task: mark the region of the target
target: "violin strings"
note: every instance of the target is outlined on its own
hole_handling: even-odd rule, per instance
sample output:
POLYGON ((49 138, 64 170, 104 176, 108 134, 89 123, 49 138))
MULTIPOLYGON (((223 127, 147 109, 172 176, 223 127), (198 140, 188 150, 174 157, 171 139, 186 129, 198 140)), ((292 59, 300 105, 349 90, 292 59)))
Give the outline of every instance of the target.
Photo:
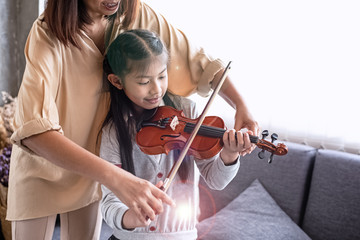
MULTIPOLYGON (((198 133, 201 135, 208 137, 213 137, 217 138, 222 137, 224 133, 226 130, 221 128, 204 125, 201 125, 201 126, 198 133)), ((179 121, 185 123, 185 126, 184 131, 189 133, 194 129, 195 125, 194 123, 188 122, 181 120, 179 121)), ((257 136, 250 135, 250 141, 253 143, 257 143, 259 139, 257 136)), ((167 125, 170 124, 172 120, 170 122, 171 117, 170 119, 166 119, 164 122, 166 126, 167 125)))
MULTIPOLYGON (((216 137, 216 138, 220 137, 224 134, 225 130, 220 128, 204 125, 202 125, 199 130, 199 134, 200 134, 204 136, 211 137, 216 137)), ((190 123, 188 123, 187 122, 185 132, 186 130, 191 131, 194 129, 195 125, 196 124, 190 123)))
MULTIPOLYGON (((200 128, 199 133, 205 136, 212 137, 222 137, 222 136, 226 130, 224 129, 219 128, 205 125, 202 125, 200 128)), ((258 143, 259 139, 257 136, 249 135, 250 141, 252 143, 258 143)), ((189 124, 190 131, 191 130, 194 128, 195 124, 191 123, 187 123, 189 124)))

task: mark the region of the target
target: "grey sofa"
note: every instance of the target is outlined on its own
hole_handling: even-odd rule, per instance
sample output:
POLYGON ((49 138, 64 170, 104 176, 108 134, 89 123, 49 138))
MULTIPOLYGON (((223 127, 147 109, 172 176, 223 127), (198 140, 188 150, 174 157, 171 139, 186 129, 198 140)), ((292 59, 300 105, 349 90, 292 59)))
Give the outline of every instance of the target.
POLYGON ((276 156, 271 164, 257 157, 258 149, 241 159, 241 164, 238 174, 228 186, 222 191, 209 190, 204 182, 200 180, 200 203, 201 213, 197 227, 199 232, 199 239, 209 240, 224 239, 291 239, 340 240, 360 239, 360 156, 331 150, 316 149, 312 147, 294 143, 286 142, 289 149, 288 155, 282 156, 276 156))

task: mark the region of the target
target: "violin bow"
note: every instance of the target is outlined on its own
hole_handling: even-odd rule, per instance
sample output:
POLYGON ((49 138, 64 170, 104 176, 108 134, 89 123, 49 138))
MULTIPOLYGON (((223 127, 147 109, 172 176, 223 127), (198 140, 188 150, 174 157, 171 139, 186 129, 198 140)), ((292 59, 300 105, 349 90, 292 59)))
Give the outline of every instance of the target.
POLYGON ((184 147, 181 152, 178 159, 174 164, 166 178, 163 185, 160 189, 164 191, 165 192, 167 191, 177 172, 187 153, 202 124, 209 109, 216 96, 220 90, 227 76, 228 72, 231 68, 231 60, 226 67, 217 85, 209 99, 194 128, 194 129, 186 142, 184 147))

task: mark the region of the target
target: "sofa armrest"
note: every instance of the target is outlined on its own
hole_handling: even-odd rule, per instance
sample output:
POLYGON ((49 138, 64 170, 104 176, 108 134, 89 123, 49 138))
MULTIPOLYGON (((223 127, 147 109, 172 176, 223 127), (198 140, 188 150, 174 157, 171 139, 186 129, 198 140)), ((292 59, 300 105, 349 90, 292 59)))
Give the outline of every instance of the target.
POLYGON ((304 218, 303 227, 304 231, 307 232, 312 239, 328 239, 326 240, 337 239, 347 240, 354 239, 359 239, 360 233, 360 155, 352 154, 330 150, 319 150, 316 157, 313 174, 307 206, 304 218))

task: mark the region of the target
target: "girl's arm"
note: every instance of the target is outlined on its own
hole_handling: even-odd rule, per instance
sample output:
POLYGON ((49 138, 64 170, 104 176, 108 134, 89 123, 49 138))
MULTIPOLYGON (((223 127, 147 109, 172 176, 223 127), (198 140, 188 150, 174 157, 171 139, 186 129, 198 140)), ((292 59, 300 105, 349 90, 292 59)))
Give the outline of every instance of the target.
POLYGON ((130 208, 134 210, 140 221, 145 224, 147 222, 146 215, 152 220, 155 218, 155 213, 160 213, 163 211, 162 202, 170 205, 174 205, 173 201, 162 191, 148 181, 141 179, 106 161, 100 158, 79 146, 61 134, 55 131, 49 131, 44 133, 32 136, 23 140, 22 143, 36 154, 47 159, 56 165, 99 182, 107 187, 130 208))
POLYGON ((201 174, 206 182, 210 188, 214 189, 221 190, 226 187, 229 182, 234 178, 237 173, 240 166, 240 161, 239 152, 243 152, 244 149, 248 149, 251 145, 249 135, 252 132, 247 133, 243 133, 239 131, 232 130, 228 130, 224 133, 223 138, 224 146, 221 152, 215 157, 210 159, 202 160, 196 160, 196 163, 199 169, 201 174))
POLYGON ((233 164, 226 165, 218 153, 215 157, 208 159, 200 159, 202 160, 196 159, 195 161, 201 175, 204 179, 208 186, 212 189, 217 190, 221 190, 225 188, 231 181, 237 173, 240 165, 239 157, 234 160, 233 164))

